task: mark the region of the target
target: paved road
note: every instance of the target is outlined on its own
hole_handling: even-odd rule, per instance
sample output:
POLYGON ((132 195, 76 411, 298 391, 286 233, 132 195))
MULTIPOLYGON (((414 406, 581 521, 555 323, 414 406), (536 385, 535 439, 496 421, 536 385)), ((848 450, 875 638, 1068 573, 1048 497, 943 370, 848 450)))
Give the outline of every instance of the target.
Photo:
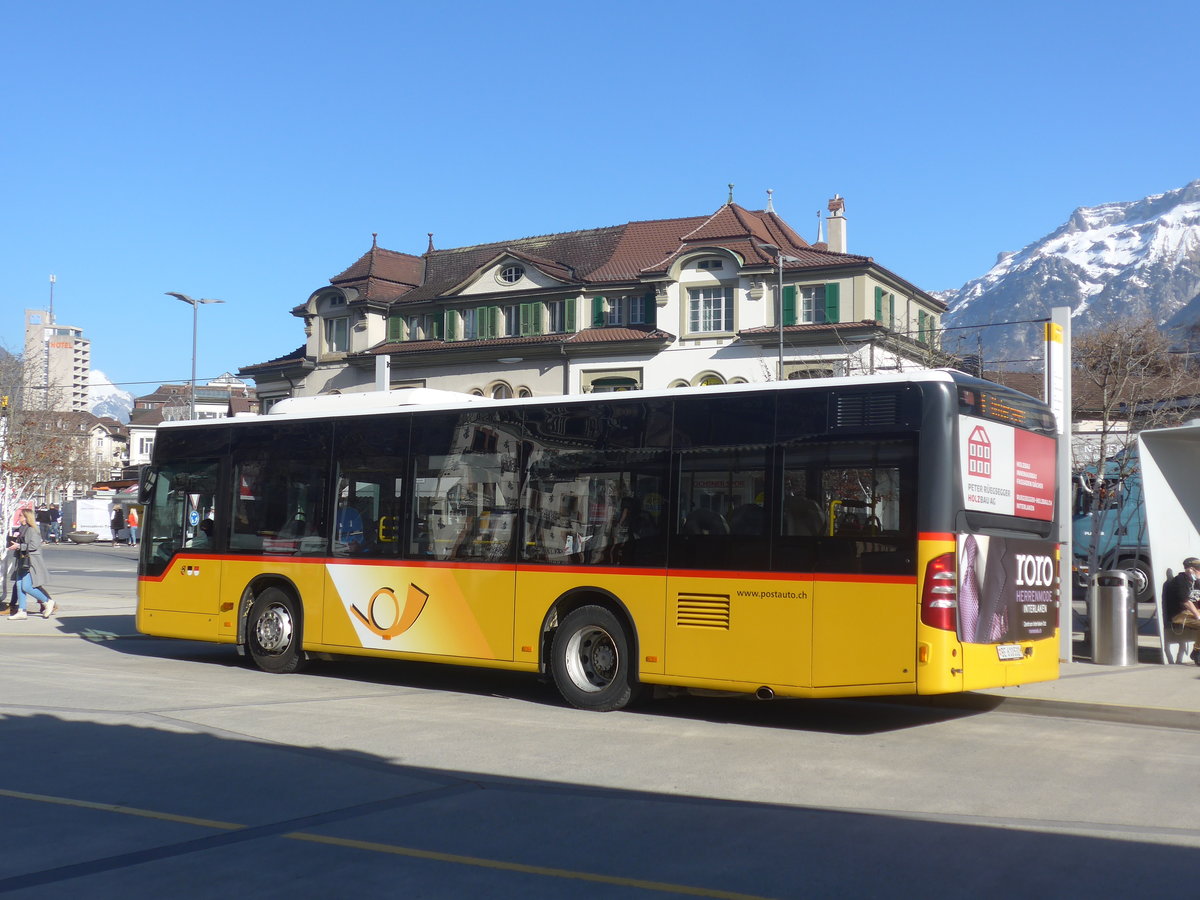
POLYGON ((511 673, 359 660, 319 663, 300 676, 271 676, 246 668, 231 648, 131 636, 132 551, 56 549, 60 584, 62 618, 0 624, 0 743, 10 764, 0 776, 0 818, 12 832, 0 851, 0 891, 33 897, 157 895, 291 897, 319 894, 422 897, 802 897, 841 894, 896 896, 1088 893, 1098 897, 1144 895, 1191 884, 1192 856, 1176 847, 1200 848, 1193 796, 1177 776, 1200 756, 1200 732, 974 710, 851 702, 755 702, 681 697, 606 716, 564 708, 551 687, 511 673))

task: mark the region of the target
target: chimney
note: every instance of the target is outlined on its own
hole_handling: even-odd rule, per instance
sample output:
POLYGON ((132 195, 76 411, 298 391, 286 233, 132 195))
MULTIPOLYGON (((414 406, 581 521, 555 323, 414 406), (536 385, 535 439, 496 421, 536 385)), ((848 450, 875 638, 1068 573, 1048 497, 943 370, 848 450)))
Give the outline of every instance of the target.
POLYGON ((844 200, 838 194, 828 202, 829 217, 828 222, 828 249, 834 252, 847 253, 846 230, 846 220, 844 214, 844 200))

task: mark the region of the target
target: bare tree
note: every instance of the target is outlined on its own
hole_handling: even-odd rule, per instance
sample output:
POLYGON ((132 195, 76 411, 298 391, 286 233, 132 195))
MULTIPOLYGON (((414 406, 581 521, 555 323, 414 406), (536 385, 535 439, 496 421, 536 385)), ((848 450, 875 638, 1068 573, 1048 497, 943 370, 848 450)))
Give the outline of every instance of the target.
POLYGON ((1094 573, 1102 565, 1129 569, 1141 600, 1152 595, 1148 552, 1129 553, 1118 559, 1101 549, 1104 534, 1116 528, 1112 522, 1144 522, 1140 509, 1141 492, 1127 490, 1138 470, 1136 440, 1139 430, 1175 425, 1192 416, 1200 395, 1200 381, 1172 351, 1167 339, 1151 319, 1126 318, 1073 339, 1073 416, 1077 428, 1073 447, 1075 470, 1084 494, 1075 512, 1091 514, 1091 537, 1087 547, 1087 570, 1094 573))

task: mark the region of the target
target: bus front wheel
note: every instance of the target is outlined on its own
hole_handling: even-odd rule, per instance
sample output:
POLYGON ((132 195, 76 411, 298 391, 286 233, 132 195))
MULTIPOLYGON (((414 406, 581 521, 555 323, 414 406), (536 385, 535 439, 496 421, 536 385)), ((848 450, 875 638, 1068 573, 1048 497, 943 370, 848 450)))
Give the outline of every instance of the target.
POLYGON ((300 621, 297 602, 293 596, 280 588, 269 587, 256 596, 251 606, 247 619, 246 640, 249 654, 256 665, 262 670, 270 673, 283 674, 295 672, 301 667, 304 658, 301 649, 300 621))
POLYGON ((562 697, 575 707, 595 711, 611 711, 625 707, 633 696, 633 683, 630 654, 630 640, 625 628, 609 610, 599 606, 584 606, 567 615, 558 626, 551 645, 551 665, 554 682, 562 697))

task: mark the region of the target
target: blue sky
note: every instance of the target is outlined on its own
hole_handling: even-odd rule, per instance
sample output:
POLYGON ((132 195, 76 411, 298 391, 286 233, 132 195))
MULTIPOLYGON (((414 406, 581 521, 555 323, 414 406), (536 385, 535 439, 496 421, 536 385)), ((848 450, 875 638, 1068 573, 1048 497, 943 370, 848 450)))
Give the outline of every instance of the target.
POLYGON ((212 0, 203 4, 0 1, 0 40, 5 72, 0 98, 0 345, 20 350, 24 309, 45 306, 54 272, 56 320, 85 329, 95 367, 136 394, 190 376, 191 310, 164 291, 226 300, 201 310, 198 374, 202 379, 278 356, 303 342, 302 323, 288 312, 369 248, 373 231, 388 249, 421 254, 432 230, 437 247, 449 247, 647 219, 706 214, 724 204, 730 181, 741 205, 760 209, 772 187, 777 211, 812 241, 818 212, 836 192, 846 197, 849 245, 929 291, 956 287, 988 270, 999 251, 1018 249, 1064 222, 1074 208, 1169 191, 1200 177, 1194 41, 1200 16, 1193 3, 890 3, 540 2, 421 4, 351 0, 328 4, 212 0))

